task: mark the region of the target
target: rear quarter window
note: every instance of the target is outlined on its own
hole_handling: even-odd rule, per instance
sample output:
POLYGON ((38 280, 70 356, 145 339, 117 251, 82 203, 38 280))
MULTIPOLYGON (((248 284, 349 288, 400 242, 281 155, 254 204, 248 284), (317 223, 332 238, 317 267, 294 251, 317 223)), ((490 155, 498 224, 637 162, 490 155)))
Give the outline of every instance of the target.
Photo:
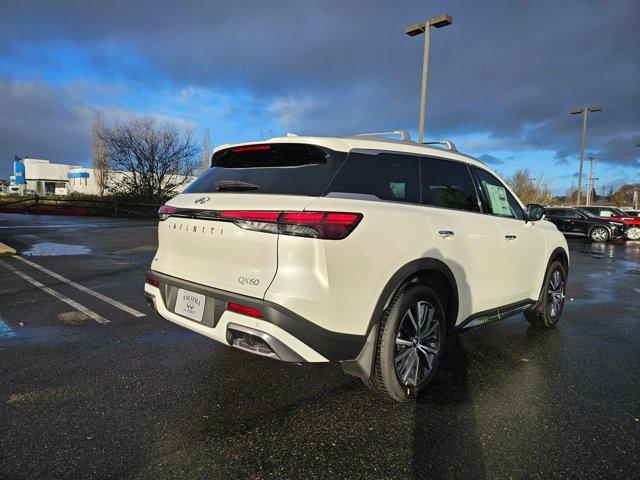
POLYGON ((325 195, 354 194, 372 196, 382 200, 412 203, 420 203, 419 157, 392 153, 381 153, 373 154, 353 152, 349 154, 343 165, 325 191, 325 195))

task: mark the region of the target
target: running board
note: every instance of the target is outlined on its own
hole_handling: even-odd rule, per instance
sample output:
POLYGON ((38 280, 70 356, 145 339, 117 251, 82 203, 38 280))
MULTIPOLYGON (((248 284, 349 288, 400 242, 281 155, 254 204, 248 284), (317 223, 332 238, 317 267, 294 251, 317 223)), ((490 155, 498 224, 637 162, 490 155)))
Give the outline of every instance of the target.
POLYGON ((502 320, 523 312, 532 308, 535 306, 536 302, 532 300, 528 300, 523 302, 519 302, 501 307, 490 311, 483 312, 473 315, 459 325, 456 329, 460 331, 467 330, 482 325, 502 320))

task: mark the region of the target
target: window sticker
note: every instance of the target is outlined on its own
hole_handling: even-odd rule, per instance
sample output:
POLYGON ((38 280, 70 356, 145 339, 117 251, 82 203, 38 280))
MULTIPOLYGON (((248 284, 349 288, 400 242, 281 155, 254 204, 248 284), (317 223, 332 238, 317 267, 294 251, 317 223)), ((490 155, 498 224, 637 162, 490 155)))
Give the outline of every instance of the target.
POLYGON ((406 196, 406 183, 404 182, 390 182, 390 188, 394 197, 404 199, 406 196))
POLYGON ((485 187, 488 194, 490 198, 490 202, 493 215, 494 214, 502 216, 513 216, 509 204, 506 189, 502 187, 489 184, 485 182, 485 187))

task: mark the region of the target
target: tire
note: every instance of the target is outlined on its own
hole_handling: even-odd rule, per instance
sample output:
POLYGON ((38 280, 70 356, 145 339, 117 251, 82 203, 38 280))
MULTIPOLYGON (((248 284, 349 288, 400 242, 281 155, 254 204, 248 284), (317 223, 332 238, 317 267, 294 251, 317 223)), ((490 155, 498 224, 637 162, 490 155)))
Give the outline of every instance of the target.
POLYGON ((626 236, 628 240, 639 240, 640 238, 640 227, 632 226, 634 227, 630 227, 627 231, 626 236))
POLYGON ((364 382, 371 388, 388 396, 397 401, 403 402, 416 398, 434 377, 444 351, 446 336, 446 316, 443 304, 437 292, 424 285, 413 284, 400 289, 385 312, 380 324, 374 369, 371 380, 364 382))
POLYGON ((566 289, 566 273, 562 263, 556 260, 548 268, 540 298, 537 306, 532 310, 525 312, 525 317, 531 325, 543 329, 553 328, 558 322, 563 311, 566 289))
POLYGON ((597 226, 597 227, 592 228, 589 234, 590 239, 595 242, 605 242, 609 240, 610 235, 608 229, 604 227, 597 226))

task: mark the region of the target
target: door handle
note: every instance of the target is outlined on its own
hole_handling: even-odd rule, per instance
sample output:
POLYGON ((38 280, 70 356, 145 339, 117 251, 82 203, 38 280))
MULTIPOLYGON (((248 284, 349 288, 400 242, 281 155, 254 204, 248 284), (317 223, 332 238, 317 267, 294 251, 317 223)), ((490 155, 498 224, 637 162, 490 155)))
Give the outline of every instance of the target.
POLYGON ((517 238, 516 235, 514 235, 508 234, 510 235, 505 235, 505 239, 509 240, 513 240, 517 238))
POLYGON ((439 234, 442 238, 446 238, 454 236, 454 232, 450 230, 440 230, 439 232, 438 230, 438 236, 439 234))

